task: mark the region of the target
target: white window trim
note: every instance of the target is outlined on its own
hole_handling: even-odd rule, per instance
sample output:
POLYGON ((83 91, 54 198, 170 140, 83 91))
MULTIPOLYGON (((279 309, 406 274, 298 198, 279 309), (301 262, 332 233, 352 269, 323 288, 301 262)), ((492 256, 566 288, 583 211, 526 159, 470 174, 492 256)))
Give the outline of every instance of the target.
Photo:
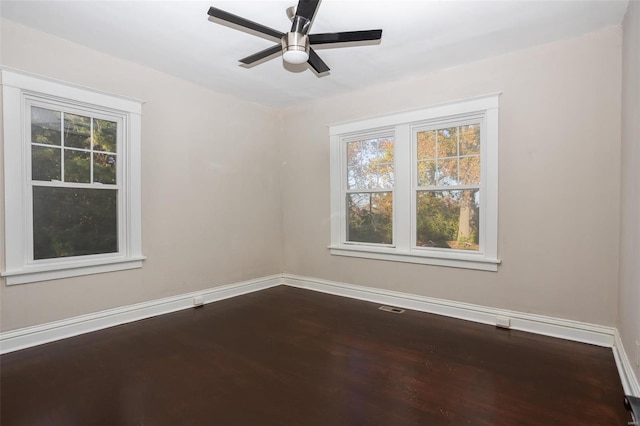
MULTIPOLYGON (((394 136, 394 128, 387 128, 385 129, 377 129, 376 131, 357 134, 356 136, 347 136, 340 139, 343 146, 350 142, 355 142, 360 140, 384 138, 394 136)), ((341 168, 341 189, 342 195, 350 191, 346 189, 347 175, 347 156, 346 149, 340 149, 341 163, 346 166, 341 168)), ((393 247, 393 244, 373 243, 349 242, 348 245, 357 248, 361 247, 365 249, 373 247, 383 249, 393 247)), ((372 192, 390 192, 395 200, 395 184, 393 188, 359 189, 354 189, 353 192, 359 192, 363 193, 372 192)), ((346 197, 340 196, 340 212, 346 211, 347 207, 346 197)), ((346 241, 347 237, 346 225, 341 228, 341 241, 346 241)), ((395 241, 395 226, 392 229, 392 240, 395 241)), ((394 201, 392 214, 395 218, 395 203, 394 201)))
POLYGON ((498 211, 498 129, 499 93, 496 93, 433 106, 418 110, 408 111, 329 126, 330 142, 331 230, 330 254, 335 255, 490 271, 496 271, 500 262, 497 255, 498 211), (473 116, 481 121, 482 140, 481 149, 481 193, 480 240, 481 252, 428 249, 415 246, 415 189, 415 167, 412 163, 413 137, 414 129, 442 121, 449 121, 457 118, 464 119, 473 116), (343 151, 345 141, 364 135, 393 129, 396 167, 393 208, 393 246, 346 243, 346 213, 343 192, 346 165, 343 151))
POLYGON ((145 258, 142 254, 141 215, 141 123, 142 101, 102 92, 4 67, 0 70, 3 93, 5 216, 5 269, 0 275, 6 278, 7 285, 18 284, 129 269, 140 268, 145 258), (29 134, 25 128, 27 99, 39 99, 65 103, 84 108, 110 112, 122 117, 124 141, 123 146, 118 149, 122 180, 118 187, 123 191, 124 212, 119 213, 119 238, 122 238, 118 253, 57 259, 33 261, 28 238, 31 228, 27 194, 28 186, 29 156, 27 151, 29 134))

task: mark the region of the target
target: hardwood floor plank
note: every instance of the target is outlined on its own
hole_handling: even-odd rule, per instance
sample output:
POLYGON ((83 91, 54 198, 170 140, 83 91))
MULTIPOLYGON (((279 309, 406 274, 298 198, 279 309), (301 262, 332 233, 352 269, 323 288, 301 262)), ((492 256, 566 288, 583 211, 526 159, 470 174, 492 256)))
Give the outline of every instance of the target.
POLYGON ((623 392, 611 350, 604 348, 408 310, 400 315, 379 310, 376 304, 282 286, 187 310, 127 324, 0 356, 0 421, 2 425, 404 425, 624 425, 632 419, 623 407, 623 392))

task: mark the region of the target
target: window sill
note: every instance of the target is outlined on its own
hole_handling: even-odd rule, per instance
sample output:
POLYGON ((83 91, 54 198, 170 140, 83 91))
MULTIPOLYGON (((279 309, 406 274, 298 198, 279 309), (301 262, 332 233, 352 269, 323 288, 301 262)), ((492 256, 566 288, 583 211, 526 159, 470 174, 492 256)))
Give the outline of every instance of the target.
POLYGON ((2 272, 0 276, 5 277, 7 285, 21 284, 65 278, 131 269, 142 268, 142 261, 146 259, 144 256, 135 256, 137 257, 109 259, 99 259, 88 261, 73 261, 52 265, 29 265, 24 267, 24 269, 2 272))
POLYGON ((487 258, 480 254, 454 253, 430 253, 426 254, 413 252, 400 252, 395 249, 389 249, 389 250, 359 246, 329 246, 330 253, 334 255, 364 258, 380 260, 422 264, 458 268, 488 271, 496 272, 501 261, 495 258, 487 258))

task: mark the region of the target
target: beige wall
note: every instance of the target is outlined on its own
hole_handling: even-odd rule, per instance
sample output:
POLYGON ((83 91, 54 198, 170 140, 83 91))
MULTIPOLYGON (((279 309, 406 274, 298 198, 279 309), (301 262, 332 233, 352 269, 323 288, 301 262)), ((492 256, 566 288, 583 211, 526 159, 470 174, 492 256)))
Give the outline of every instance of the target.
POLYGON ((1 64, 148 101, 143 108, 143 248, 148 257, 143 269, 8 287, 1 283, 2 330, 9 330, 118 306, 150 300, 275 273, 286 272, 416 294, 616 326, 620 208, 621 29, 611 28, 575 39, 558 42, 435 73, 311 103, 279 112, 218 94, 186 82, 26 28, 5 20, 2 24, 1 64), (504 260, 497 273, 330 256, 326 247, 329 243, 329 150, 327 124, 404 110, 497 91, 502 92, 500 119, 500 201, 499 256, 504 260), (281 115, 286 119, 281 134, 281 115))
POLYGON ((1 327, 4 331, 143 301, 150 300, 278 273, 282 270, 281 216, 278 139, 280 120, 277 111, 219 94, 175 78, 3 20, 1 31, 0 64, 98 89, 144 100, 142 138, 142 177, 143 251, 147 258, 142 269, 6 287, 3 279, 1 285, 1 327))
POLYGON ((620 281, 619 330, 630 361, 635 367, 636 377, 640 379, 640 370, 636 364, 636 342, 640 342, 640 173, 640 2, 631 0, 623 24, 623 31, 622 108, 622 191, 620 258, 620 281))
POLYGON ((285 111, 283 184, 284 244, 285 272, 410 293, 614 326, 617 319, 618 246, 620 202, 620 136, 621 28, 609 28, 590 35, 537 47, 391 84, 314 102, 285 111), (339 122, 415 108, 493 92, 502 92, 500 113, 499 256, 503 262, 497 273, 340 257, 329 255, 329 149, 327 125, 339 122))

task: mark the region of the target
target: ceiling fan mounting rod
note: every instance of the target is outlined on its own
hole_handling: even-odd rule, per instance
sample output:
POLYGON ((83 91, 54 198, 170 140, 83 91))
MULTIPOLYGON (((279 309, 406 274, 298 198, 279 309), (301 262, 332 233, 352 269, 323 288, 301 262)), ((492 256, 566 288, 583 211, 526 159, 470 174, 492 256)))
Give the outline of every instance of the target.
POLYGON ((291 32, 295 33, 299 33, 305 36, 308 32, 310 27, 311 21, 303 16, 295 15, 293 18, 292 23, 291 32))

